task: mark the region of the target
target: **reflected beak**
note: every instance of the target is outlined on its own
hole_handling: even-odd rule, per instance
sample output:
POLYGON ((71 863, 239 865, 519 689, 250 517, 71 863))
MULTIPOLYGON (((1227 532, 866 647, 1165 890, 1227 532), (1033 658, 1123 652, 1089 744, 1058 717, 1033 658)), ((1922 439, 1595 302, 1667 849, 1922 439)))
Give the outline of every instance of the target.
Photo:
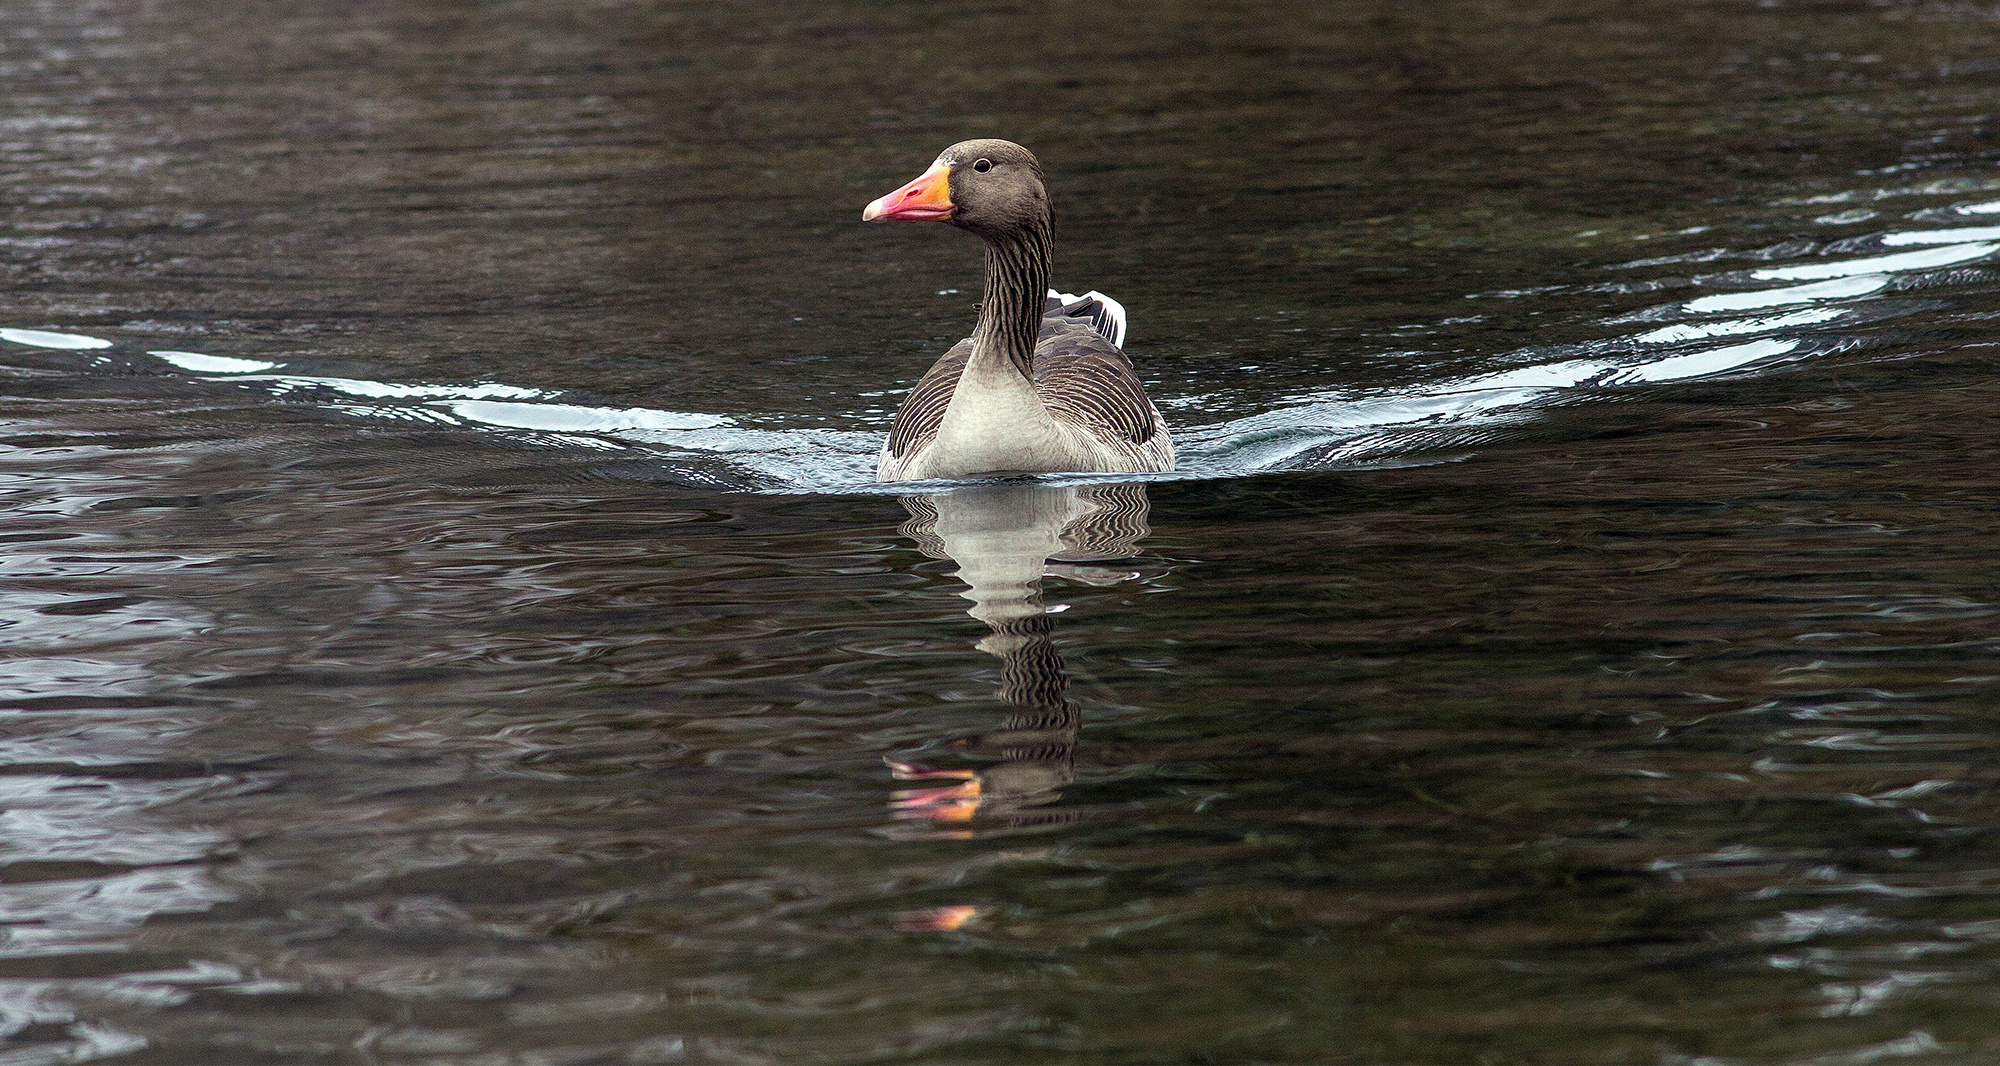
POLYGON ((909 221, 946 220, 955 208, 949 197, 949 165, 940 161, 910 183, 871 202, 863 211, 863 221, 903 220, 909 221))
POLYGON ((895 927, 900 930, 926 932, 943 932, 956 931, 978 916, 978 907, 969 905, 953 905, 901 912, 895 923, 895 927))

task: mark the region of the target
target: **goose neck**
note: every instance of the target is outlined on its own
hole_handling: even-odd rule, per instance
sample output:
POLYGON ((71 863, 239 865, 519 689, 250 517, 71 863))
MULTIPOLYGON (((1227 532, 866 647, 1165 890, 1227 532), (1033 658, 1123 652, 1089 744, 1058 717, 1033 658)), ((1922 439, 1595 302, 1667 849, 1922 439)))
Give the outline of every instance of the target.
POLYGON ((1050 226, 1045 219, 1017 230, 985 237, 985 287, 974 341, 975 355, 1004 356, 1025 376, 1032 377, 1033 356, 1047 298, 1051 248, 1050 226))

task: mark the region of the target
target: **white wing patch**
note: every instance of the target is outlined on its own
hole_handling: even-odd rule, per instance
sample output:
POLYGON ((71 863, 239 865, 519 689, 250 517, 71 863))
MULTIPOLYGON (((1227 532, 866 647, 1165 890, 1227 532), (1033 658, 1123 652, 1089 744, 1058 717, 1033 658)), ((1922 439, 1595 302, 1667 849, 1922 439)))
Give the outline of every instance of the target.
POLYGON ((1093 329, 1117 347, 1122 349, 1126 333, 1127 323, 1126 310, 1120 302, 1096 290, 1078 296, 1049 289, 1049 297, 1063 304, 1062 313, 1070 318, 1087 316, 1093 329))

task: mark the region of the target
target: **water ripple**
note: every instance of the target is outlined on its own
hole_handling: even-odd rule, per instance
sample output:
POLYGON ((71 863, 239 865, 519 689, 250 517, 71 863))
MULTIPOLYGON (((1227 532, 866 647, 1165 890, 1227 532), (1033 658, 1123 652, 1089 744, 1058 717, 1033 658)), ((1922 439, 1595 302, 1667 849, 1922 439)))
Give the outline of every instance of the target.
MULTIPOLYGON (((1732 289, 1611 315, 1606 325, 1664 323, 1579 344, 1534 347, 1492 355, 1505 369, 1389 391, 1333 387, 1283 397, 1263 412, 1204 424, 1205 398, 1155 385, 1161 405, 1175 412, 1181 467, 1164 478, 1218 478, 1277 471, 1442 461, 1464 456, 1534 423, 1538 410, 1611 391, 1728 376, 1768 374, 1866 344, 1829 328, 1852 329, 1941 305, 1879 298, 1937 271, 1990 260, 1999 248, 1993 226, 1895 230, 1827 244, 1791 241, 1754 254, 1805 259, 1698 277, 1695 285, 1732 289), (1915 244, 1920 250, 1828 260, 1812 254, 1915 244)), ((156 348, 146 354, 218 385, 226 383, 353 417, 504 432, 527 444, 629 453, 654 465, 661 475, 697 483, 760 489, 870 491, 879 428, 805 429, 739 424, 739 419, 693 410, 599 406, 546 390, 492 382, 466 384, 389 382, 327 375, 272 373, 279 362, 156 348)), ((41 330, 5 329, 0 338, 52 350, 100 350, 113 345, 97 338, 41 330)), ((1729 249, 1717 248, 1691 258, 1684 254, 1620 264, 1623 271, 1728 257, 1729 249)), ((1958 216, 1988 212, 1991 203, 1952 208, 1958 216)))

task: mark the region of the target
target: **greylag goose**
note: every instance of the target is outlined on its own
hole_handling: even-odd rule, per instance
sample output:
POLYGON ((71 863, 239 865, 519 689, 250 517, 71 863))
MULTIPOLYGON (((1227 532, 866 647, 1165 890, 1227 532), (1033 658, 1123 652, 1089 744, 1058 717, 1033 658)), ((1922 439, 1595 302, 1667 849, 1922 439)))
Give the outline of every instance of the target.
POLYGON ((867 205, 863 220, 945 221, 975 234, 985 242, 985 285, 976 329, 935 363, 899 409, 878 462, 878 481, 895 481, 1009 473, 1165 471, 1173 468, 1174 451, 1165 422, 1145 394, 1120 346, 1124 332, 1123 307, 1096 292, 1074 298, 1048 289, 1053 217, 1038 161, 1028 150, 1009 141, 988 139, 961 142, 945 150, 922 176, 867 205))

